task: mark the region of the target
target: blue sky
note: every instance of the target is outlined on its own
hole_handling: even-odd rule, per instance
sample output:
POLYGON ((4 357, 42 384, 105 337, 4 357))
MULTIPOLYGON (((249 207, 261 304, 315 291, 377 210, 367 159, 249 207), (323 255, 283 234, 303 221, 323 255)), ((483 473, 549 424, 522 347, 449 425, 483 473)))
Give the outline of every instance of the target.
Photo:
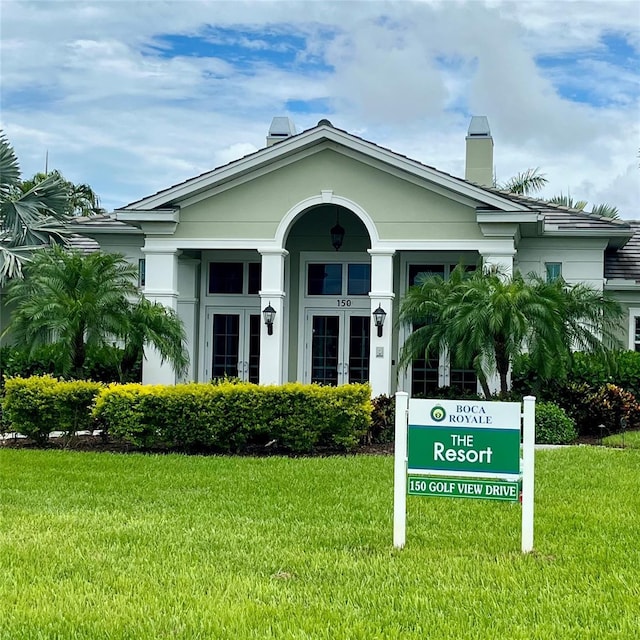
POLYGON ((2 0, 0 30, 0 125, 17 151, 25 177, 43 169, 47 152, 50 168, 57 168, 71 181, 91 184, 109 210, 262 148, 272 117, 290 115, 300 132, 327 117, 338 127, 457 176, 464 173, 464 139, 470 115, 488 115, 495 143, 494 159, 498 182, 530 167, 540 167, 550 180, 544 196, 565 192, 594 204, 605 202, 618 206, 624 218, 640 219, 640 3, 630 1, 417 1, 263 2, 129 1, 2 0))

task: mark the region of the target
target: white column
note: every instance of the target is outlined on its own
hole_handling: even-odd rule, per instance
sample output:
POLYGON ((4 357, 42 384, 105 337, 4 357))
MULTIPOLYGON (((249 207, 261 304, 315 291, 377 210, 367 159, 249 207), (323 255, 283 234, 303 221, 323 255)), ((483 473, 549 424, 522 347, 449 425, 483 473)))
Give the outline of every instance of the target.
POLYGON ((268 335, 268 328, 261 319, 259 382, 264 385, 271 384, 282 384, 285 379, 284 365, 285 343, 285 307, 284 276, 285 262, 288 252, 282 249, 268 250, 260 250, 262 258, 262 268, 260 296, 261 300, 261 310, 270 305, 276 311, 272 335, 268 335))
POLYGON ((383 394, 390 395, 392 382, 392 369, 391 364, 393 329, 394 324, 393 313, 393 302, 395 295, 393 291, 393 257, 396 251, 390 250, 369 250, 371 257, 371 289, 370 294, 371 308, 370 371, 369 375, 373 397, 383 394), (382 330, 382 336, 378 336, 378 330, 374 323, 373 312, 380 306, 386 313, 385 321, 382 330))
MULTIPOLYGON (((144 294, 146 298, 152 302, 157 302, 177 312, 178 308, 178 250, 148 250, 144 248, 142 250, 145 255, 145 281, 144 294)), ((175 372, 169 362, 163 361, 156 349, 150 346, 145 348, 142 369, 142 384, 165 384, 172 385, 176 383, 176 377, 175 372)))

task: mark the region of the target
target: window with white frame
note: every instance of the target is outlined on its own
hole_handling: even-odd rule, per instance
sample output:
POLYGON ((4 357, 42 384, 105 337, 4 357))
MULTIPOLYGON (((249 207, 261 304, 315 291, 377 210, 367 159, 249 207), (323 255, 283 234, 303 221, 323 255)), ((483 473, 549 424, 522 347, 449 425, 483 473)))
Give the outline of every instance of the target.
POLYGON ((258 294, 260 288, 261 274, 261 263, 255 262, 234 262, 221 261, 219 262, 209 262, 208 287, 208 294, 246 295, 253 295, 258 294))
POLYGON ((562 262, 545 262, 546 282, 553 282, 558 279, 562 277, 562 262))
POLYGON ((629 307, 628 328, 628 339, 627 346, 629 350, 640 352, 640 307, 629 307))

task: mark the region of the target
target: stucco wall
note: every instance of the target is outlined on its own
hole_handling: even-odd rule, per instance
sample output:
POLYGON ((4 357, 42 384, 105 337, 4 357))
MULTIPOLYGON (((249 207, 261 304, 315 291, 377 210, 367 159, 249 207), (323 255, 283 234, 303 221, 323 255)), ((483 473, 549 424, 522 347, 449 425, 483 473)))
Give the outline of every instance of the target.
POLYGON ((482 235, 475 220, 475 212, 473 208, 448 199, 441 195, 331 150, 324 150, 315 154, 182 208, 175 238, 243 238, 268 239, 273 238, 282 217, 295 205, 309 197, 319 195, 321 190, 333 190, 334 194, 356 201, 371 217, 376 225, 381 239, 480 239, 482 235))
POLYGON ((557 262, 562 263, 562 276, 567 282, 572 283, 582 282, 598 289, 603 289, 603 275, 604 271, 603 260, 605 242, 601 239, 545 238, 531 239, 523 238, 519 243, 515 265, 518 270, 525 275, 532 271, 544 276, 546 272, 545 267, 545 262, 557 262))

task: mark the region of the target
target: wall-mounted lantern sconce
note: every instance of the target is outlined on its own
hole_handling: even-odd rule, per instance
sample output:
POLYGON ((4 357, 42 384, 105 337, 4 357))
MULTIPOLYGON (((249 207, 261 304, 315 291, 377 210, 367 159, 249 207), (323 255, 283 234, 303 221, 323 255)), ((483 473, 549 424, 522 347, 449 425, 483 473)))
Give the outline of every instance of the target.
POLYGON ((385 320, 386 316, 386 312, 382 308, 380 303, 378 307, 372 314, 374 318, 374 323, 377 328, 377 333, 378 337, 382 337, 383 333, 383 327, 385 320))
POLYGON ((270 304, 262 310, 264 322, 267 328, 268 335, 273 335, 273 327, 274 319, 276 314, 276 310, 270 304))
POLYGON ((336 206, 336 225, 330 229, 332 246, 333 246, 337 252, 341 247, 343 243, 345 232, 344 228, 339 224, 339 216, 338 209, 336 206))

